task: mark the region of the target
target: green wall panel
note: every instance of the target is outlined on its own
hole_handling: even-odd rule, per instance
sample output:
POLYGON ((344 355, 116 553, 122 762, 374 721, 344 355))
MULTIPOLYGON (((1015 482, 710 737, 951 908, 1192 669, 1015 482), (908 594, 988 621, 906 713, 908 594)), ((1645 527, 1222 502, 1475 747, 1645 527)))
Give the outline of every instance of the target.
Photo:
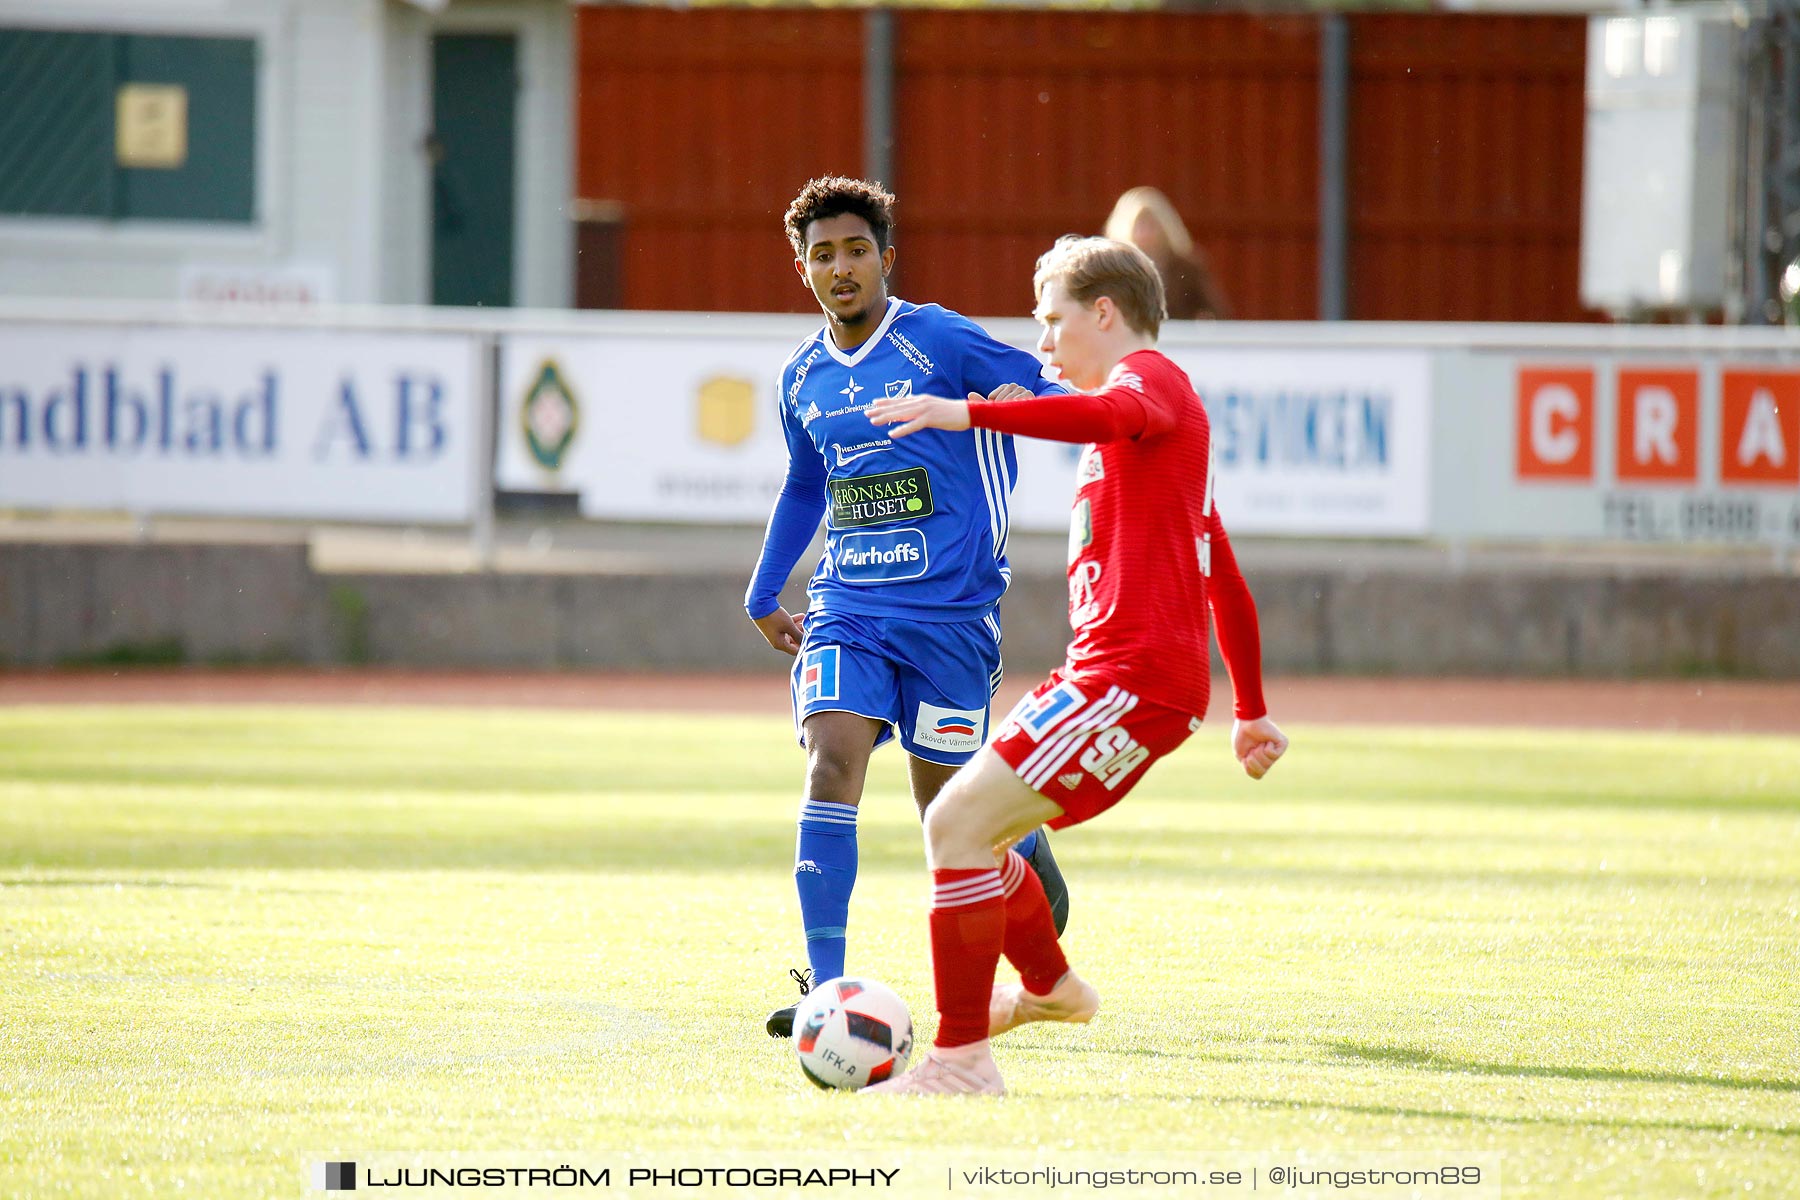
POLYGON ((0 215, 142 219, 246 224, 256 220, 257 46, 250 38, 151 36, 0 28, 0 215), (179 167, 129 168, 118 165, 115 146, 117 89, 131 83, 176 85, 187 91, 187 155, 179 167))

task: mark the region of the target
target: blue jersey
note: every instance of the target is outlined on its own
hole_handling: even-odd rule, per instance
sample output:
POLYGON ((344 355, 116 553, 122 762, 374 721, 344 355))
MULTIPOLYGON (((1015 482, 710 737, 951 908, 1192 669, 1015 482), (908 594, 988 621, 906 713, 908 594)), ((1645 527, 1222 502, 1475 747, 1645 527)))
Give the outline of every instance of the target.
POLYGON ((865 411, 875 398, 917 394, 959 398, 1015 382, 1039 394, 1066 390, 1045 378, 1038 358, 996 340, 967 318, 936 305, 921 306, 890 298, 885 318, 871 337, 851 352, 840 351, 825 328, 804 341, 781 371, 779 413, 788 446, 788 470, 745 601, 748 614, 757 619, 777 609, 779 591, 824 515, 827 525, 827 550, 808 588, 812 609, 931 621, 976 621, 994 611, 1011 578, 1006 556, 1010 497, 1017 464, 1011 436, 978 429, 957 433, 927 429, 897 440, 869 421, 865 411))

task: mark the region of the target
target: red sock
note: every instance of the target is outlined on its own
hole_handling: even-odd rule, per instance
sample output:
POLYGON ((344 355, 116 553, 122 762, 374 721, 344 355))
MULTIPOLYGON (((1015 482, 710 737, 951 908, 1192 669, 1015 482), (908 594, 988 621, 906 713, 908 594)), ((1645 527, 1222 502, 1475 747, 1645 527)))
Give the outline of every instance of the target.
POLYGON ((1020 973, 1022 982, 1027 990, 1037 995, 1047 994, 1070 968, 1058 941, 1052 912, 1040 880, 1017 851, 1009 851, 1001 870, 1003 890, 1006 896, 1003 950, 1006 958, 1020 973))
POLYGON ((998 870, 990 869, 941 869, 933 871, 934 892, 930 921, 934 981, 940 1022, 934 1044, 947 1048, 979 1042, 987 1038, 989 1001, 1005 936, 1005 901, 998 870))

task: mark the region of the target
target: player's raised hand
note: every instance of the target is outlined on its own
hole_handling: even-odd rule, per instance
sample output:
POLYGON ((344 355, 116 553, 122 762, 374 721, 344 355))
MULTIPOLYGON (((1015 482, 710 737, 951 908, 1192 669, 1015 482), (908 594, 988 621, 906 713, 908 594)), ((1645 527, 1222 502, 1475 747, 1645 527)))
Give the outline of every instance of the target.
POLYGON ((1252 779, 1261 779, 1288 748, 1288 739, 1268 717, 1264 716, 1251 721, 1234 720, 1232 735, 1232 747, 1234 755, 1252 779))
POLYGON ((791 656, 797 655, 800 649, 803 635, 800 623, 783 608, 779 606, 775 611, 762 618, 754 619, 754 623, 773 648, 791 656))
MULTIPOLYGON (((925 395, 909 395, 900 397, 877 399, 867 410, 868 419, 875 425, 897 425, 887 431, 890 437, 898 438, 926 428, 960 431, 970 429, 968 402, 925 395)), ((969 398, 978 400, 984 398, 978 393, 971 393, 969 398)))

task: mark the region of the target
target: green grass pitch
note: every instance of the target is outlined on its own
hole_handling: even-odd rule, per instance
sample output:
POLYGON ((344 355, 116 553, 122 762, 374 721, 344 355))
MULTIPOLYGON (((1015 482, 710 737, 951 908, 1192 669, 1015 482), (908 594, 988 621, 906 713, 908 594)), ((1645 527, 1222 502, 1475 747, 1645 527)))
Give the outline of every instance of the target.
MULTIPOLYGON (((1301 726, 1290 757, 1260 785, 1240 776, 1211 725, 1110 815, 1055 842, 1075 899, 1068 952, 1105 999, 1091 1027, 1030 1027, 995 1044, 1012 1093, 1002 1101, 888 1101, 816 1091, 760 1025, 802 957, 789 872, 802 759, 781 719, 478 710, 125 707, 0 709, 0 1188, 5 1196, 306 1196, 312 1152, 450 1150, 591 1155, 606 1151, 783 1151, 802 1163, 844 1150, 1084 1153, 1480 1152, 1498 1155, 1506 1197, 1800 1196, 1800 739, 1301 726)), ((895 750, 876 756, 862 824, 862 872, 851 924, 851 969, 886 979, 911 1003, 923 1041, 932 1029, 921 844, 895 750)))

